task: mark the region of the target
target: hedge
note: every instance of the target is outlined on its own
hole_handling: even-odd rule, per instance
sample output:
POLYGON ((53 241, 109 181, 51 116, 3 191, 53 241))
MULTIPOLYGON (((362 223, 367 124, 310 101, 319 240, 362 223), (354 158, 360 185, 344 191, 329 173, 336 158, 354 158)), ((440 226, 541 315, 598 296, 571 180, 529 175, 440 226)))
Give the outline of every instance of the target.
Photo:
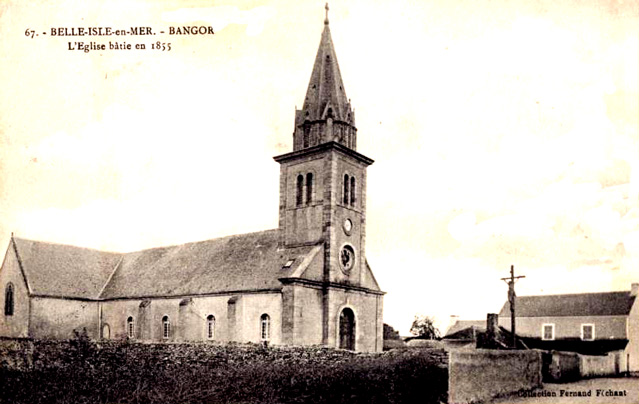
POLYGON ((448 371, 441 352, 422 350, 395 350, 378 354, 366 354, 320 347, 265 347, 253 344, 232 344, 191 343, 159 344, 119 342, 93 342, 83 337, 68 341, 33 341, 33 356, 30 368, 23 371, 0 367, 0 403, 226 403, 438 403, 446 401, 448 371))

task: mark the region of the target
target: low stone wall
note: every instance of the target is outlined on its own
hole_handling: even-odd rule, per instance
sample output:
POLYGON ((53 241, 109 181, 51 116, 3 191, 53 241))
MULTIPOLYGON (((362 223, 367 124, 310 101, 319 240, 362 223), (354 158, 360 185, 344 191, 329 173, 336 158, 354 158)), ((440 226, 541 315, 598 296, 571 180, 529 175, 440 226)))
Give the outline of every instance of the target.
POLYGON ((542 352, 544 360, 543 380, 549 382, 567 382, 577 380, 581 378, 603 376, 619 374, 620 370, 620 352, 611 352, 604 356, 584 355, 573 352, 558 351, 542 352))
POLYGON ((543 353, 546 364, 543 376, 543 381, 554 382, 565 382, 577 380, 581 377, 580 363, 581 361, 579 353, 558 351, 552 351, 543 353))
POLYGON ((580 372, 582 377, 594 377, 599 376, 614 375, 620 373, 619 364, 619 352, 612 352, 604 356, 592 356, 580 355, 580 372))
POLYGON ((496 396, 523 390, 530 390, 541 386, 541 375, 542 361, 540 352, 529 350, 511 350, 507 351, 478 349, 480 350, 453 350, 449 352, 449 375, 448 402, 452 404, 469 403, 486 400, 496 396))

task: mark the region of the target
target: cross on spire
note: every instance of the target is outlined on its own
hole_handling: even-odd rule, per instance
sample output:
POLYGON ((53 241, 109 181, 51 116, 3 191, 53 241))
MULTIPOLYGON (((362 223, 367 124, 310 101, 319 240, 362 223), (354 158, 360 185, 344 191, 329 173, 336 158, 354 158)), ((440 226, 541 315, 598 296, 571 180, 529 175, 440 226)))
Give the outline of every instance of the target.
POLYGON ((324 24, 328 25, 329 23, 328 14, 329 8, 328 1, 325 5, 325 17, 324 24))

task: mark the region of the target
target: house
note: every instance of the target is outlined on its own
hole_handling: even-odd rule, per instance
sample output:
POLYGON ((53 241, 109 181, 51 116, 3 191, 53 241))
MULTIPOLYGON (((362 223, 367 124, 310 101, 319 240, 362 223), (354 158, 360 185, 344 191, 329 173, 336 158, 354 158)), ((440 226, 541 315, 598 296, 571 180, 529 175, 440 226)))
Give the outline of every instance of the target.
MULTIPOLYGON (((639 371, 639 303, 637 303, 638 283, 633 283, 630 291, 572 294, 529 296, 517 296, 516 301, 516 333, 529 348, 577 352, 588 355, 600 355, 612 352, 617 355, 619 368, 625 371, 639 371)), ((499 314, 499 325, 505 329, 510 331, 510 305, 506 301, 499 314)))
POLYGON ((0 337, 70 338, 75 330, 85 329, 91 338, 163 341, 233 341, 304 345, 318 344, 360 351, 381 351, 383 294, 367 262, 365 253, 366 217, 366 169, 374 161, 356 151, 357 132, 353 110, 345 92, 330 32, 327 15, 302 110, 296 110, 292 152, 273 157, 280 166, 279 225, 277 229, 128 253, 118 253, 11 237, 0 271, 1 306, 0 337))
POLYGON ((486 332, 486 320, 461 320, 457 319, 448 329, 442 339, 446 346, 453 348, 453 347, 460 348, 475 348, 477 340, 486 332))

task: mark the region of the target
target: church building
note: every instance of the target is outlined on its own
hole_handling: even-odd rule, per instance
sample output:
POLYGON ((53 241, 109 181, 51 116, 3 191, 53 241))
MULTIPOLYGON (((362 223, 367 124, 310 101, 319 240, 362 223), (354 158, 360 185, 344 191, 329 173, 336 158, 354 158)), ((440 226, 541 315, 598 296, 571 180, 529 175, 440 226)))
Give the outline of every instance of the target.
POLYGON ((295 115, 292 152, 273 157, 280 166, 279 228, 275 229, 129 253, 116 253, 11 237, 0 271, 0 337, 71 338, 74 330, 86 329, 90 338, 151 341, 230 341, 298 345, 321 345, 360 351, 382 351, 382 312, 383 294, 367 262, 365 253, 366 221, 366 169, 374 161, 356 151, 357 133, 354 114, 343 84, 326 16, 319 47, 302 107, 295 115))

